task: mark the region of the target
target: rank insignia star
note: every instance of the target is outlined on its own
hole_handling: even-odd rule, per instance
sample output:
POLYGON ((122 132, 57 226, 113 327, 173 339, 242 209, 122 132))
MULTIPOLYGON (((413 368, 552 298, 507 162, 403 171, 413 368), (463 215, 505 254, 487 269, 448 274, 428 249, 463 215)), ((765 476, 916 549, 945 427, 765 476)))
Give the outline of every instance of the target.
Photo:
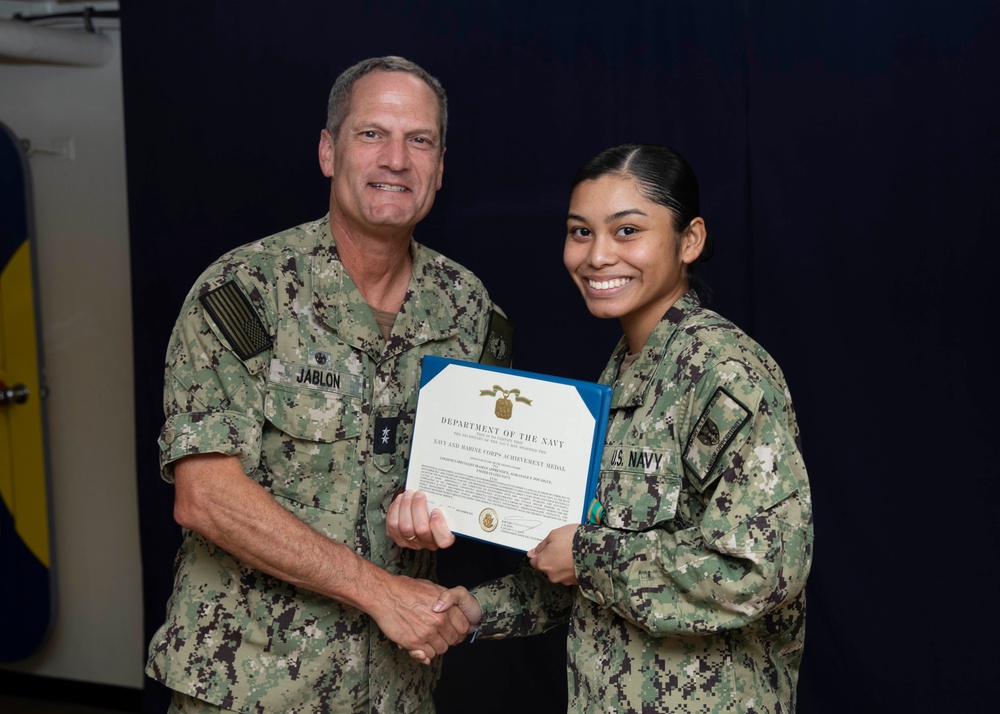
POLYGON ((376 417, 374 427, 373 454, 382 454, 395 453, 397 449, 396 444, 396 438, 397 428, 400 421, 400 416, 395 416, 391 417, 376 417))

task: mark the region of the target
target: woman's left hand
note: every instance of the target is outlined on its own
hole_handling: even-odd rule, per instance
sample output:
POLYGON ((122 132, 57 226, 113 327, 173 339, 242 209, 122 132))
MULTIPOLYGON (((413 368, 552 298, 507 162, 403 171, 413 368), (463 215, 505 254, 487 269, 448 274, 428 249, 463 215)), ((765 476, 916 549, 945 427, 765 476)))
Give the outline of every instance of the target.
POLYGON ((574 524, 569 524, 554 530, 542 541, 527 553, 531 566, 547 575, 551 582, 566 585, 574 585, 578 583, 576 575, 572 549, 573 539, 578 526, 574 524))

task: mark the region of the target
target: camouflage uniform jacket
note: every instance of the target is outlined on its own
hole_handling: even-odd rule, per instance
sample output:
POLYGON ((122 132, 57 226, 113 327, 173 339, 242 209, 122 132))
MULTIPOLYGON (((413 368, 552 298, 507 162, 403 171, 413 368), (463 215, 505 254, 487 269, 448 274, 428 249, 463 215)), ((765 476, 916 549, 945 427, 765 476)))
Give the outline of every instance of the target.
MULTIPOLYGON (((172 463, 187 455, 212 452, 238 456, 245 471, 302 521, 388 571, 423 578, 433 578, 433 555, 397 548, 385 535, 385 514, 391 498, 404 479, 419 381, 420 358, 427 353, 473 361, 492 361, 482 347, 502 321, 479 280, 463 267, 412 241, 413 268, 409 289, 388 341, 384 340, 371 312, 337 256, 327 217, 235 249, 218 260, 203 274, 186 299, 169 344, 165 378, 165 423, 159 440, 163 478, 172 481, 172 463)), ((440 670, 417 663, 384 636, 367 615, 318 594, 298 589, 247 566, 193 531, 185 530, 175 566, 175 583, 165 623, 151 641, 147 674, 171 688, 235 711, 292 713, 355 712, 359 702, 370 701, 370 712, 432 712, 431 690, 440 670)))
POLYGON ((792 712, 805 628, 805 583, 811 565, 812 525, 810 492, 790 396, 778 366, 764 350, 735 326, 700 306, 695 293, 689 291, 668 310, 632 364, 618 375, 628 345, 622 340, 600 379, 614 389, 597 495, 605 510, 602 525, 583 524, 574 535, 573 552, 579 587, 557 586, 525 565, 516 573, 473 590, 485 610, 481 637, 530 634, 568 620, 569 711, 624 714, 745 712, 775 714, 792 712))

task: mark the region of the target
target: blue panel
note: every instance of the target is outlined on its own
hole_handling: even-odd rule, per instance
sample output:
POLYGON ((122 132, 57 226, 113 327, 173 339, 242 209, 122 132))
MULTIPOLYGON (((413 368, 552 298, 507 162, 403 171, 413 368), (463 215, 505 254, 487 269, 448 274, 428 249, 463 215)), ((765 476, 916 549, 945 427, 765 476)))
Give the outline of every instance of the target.
POLYGON ((51 609, 50 586, 50 571, 35 558, 15 532, 12 515, 0 501, 0 662, 11 662, 23 659, 34 653, 47 636, 50 626, 51 609))
POLYGON ((0 198, 0 264, 0 270, 6 264, 28 236, 25 184, 24 178, 23 155, 17 140, 4 125, 0 123, 0 198))

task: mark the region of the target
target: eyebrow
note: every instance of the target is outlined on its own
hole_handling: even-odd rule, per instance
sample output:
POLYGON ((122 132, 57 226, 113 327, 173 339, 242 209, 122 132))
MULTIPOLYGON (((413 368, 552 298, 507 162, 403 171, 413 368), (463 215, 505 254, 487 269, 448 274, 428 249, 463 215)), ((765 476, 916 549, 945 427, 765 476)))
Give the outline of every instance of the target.
MULTIPOLYGON (((609 215, 604 219, 606 223, 611 223, 624 217, 633 215, 648 216, 645 212, 637 208, 631 208, 629 209, 625 209, 609 215)), ((576 220, 582 222, 587 222, 584 217, 570 212, 567 217, 570 220, 576 220)))
MULTIPOLYGON (((368 131, 374 129, 384 133, 390 133, 392 130, 383 123, 376 120, 357 121, 349 127, 351 131, 358 132, 368 131)), ((422 127, 402 132, 406 136, 427 136, 431 138, 437 143, 440 139, 440 132, 438 128, 430 127, 422 127)))

